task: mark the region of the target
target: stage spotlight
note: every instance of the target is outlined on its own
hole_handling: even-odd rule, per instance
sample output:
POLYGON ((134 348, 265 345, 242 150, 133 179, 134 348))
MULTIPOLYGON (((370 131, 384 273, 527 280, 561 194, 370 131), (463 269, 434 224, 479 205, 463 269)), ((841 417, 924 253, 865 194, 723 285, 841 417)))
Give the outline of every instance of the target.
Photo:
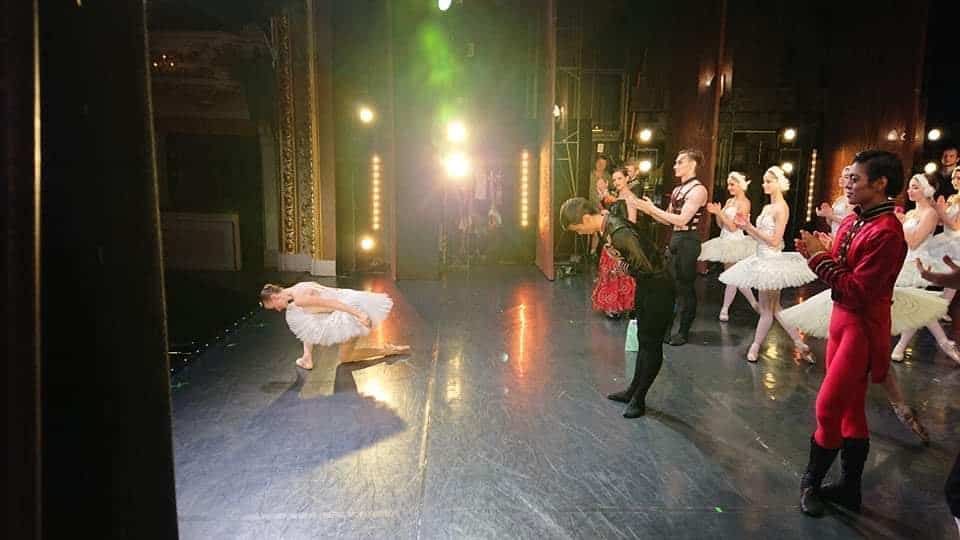
POLYGON ((444 160, 444 164, 447 174, 452 178, 463 178, 469 173, 470 167, 469 161, 465 154, 459 152, 448 155, 444 160))
POLYGON ((561 110, 560 106, 555 104, 553 110, 553 116, 556 118, 560 118, 561 114, 561 110))
POLYGON ((358 115, 361 122, 367 124, 371 123, 375 117, 374 111, 370 108, 366 106, 361 106, 358 111, 358 115))
POLYGON ((791 142, 795 140, 797 135, 797 130, 793 128, 786 128, 783 132, 783 140, 787 142, 791 142))
POLYGON ((784 172, 784 173, 789 175, 790 174, 794 171, 794 164, 791 162, 786 162, 782 163, 781 168, 784 172))
POLYGON ((898 130, 895 129, 891 129, 887 134, 886 139, 889 141, 893 142, 898 140, 899 138, 899 134, 898 130))
POLYGON ((452 0, 438 0, 438 8, 442 11, 447 11, 450 7, 452 3, 452 0))
POLYGON ((942 135, 942 131, 938 128, 934 128, 928 131, 927 138, 930 141, 936 141, 940 139, 942 135))
POLYGON ((448 124, 447 129, 447 137, 450 142, 460 143, 466 140, 467 136, 467 131, 465 125, 460 121, 453 121, 448 124))
POLYGON ((645 143, 651 141, 653 133, 651 129, 647 128, 643 128, 639 133, 639 137, 640 141, 645 143))
POLYGON ((644 173, 649 173, 652 168, 652 162, 649 160, 641 160, 638 165, 639 172, 644 173))
POLYGON ((373 250, 375 246, 375 242, 373 238, 369 236, 364 236, 360 242, 360 248, 364 251, 368 252, 373 250))
POLYGON ((938 166, 936 162, 931 161, 926 164, 923 169, 926 174, 931 175, 935 173, 938 169, 938 166))

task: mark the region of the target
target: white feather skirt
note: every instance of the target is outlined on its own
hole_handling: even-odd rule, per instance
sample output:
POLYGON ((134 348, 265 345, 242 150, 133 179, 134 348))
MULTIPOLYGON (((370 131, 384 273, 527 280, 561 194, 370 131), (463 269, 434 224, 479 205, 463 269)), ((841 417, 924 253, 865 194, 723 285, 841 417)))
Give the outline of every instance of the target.
POLYGON ((725 284, 761 290, 780 290, 793 287, 797 287, 815 281, 818 277, 809 268, 803 256, 795 252, 767 254, 761 256, 754 255, 744 259, 720 274, 719 280, 725 284))
MULTIPOLYGON (((901 287, 924 288, 930 286, 930 282, 922 278, 919 270, 917 269, 915 260, 910 260, 905 263, 896 280, 896 286, 901 287)), ((929 265, 927 254, 921 259, 924 264, 929 265)))
MULTIPOLYGON (((894 298, 891 308, 891 335, 898 335, 907 330, 917 329, 939 320, 947 312, 948 304, 938 293, 907 287, 895 287, 894 298)), ((785 323, 813 337, 824 338, 828 337, 829 325, 833 304, 829 288, 801 303, 781 311, 780 316, 785 323)))
MULTIPOLYGON (((303 342, 316 345, 325 346, 343 343, 352 339, 369 335, 370 329, 363 325, 353 316, 340 310, 329 313, 313 313, 292 304, 286 311, 286 320, 289 327, 296 337, 303 342)), ((393 300, 386 294, 335 288, 337 300, 360 310, 368 315, 373 326, 379 325, 387 318, 393 306, 393 300)))
POLYGON ((930 260, 922 260, 925 265, 934 265, 939 266, 938 271, 948 271, 945 264, 942 261, 944 255, 948 255, 956 262, 960 262, 960 231, 949 231, 934 236, 928 243, 927 247, 928 255, 930 260))
POLYGON ((701 253, 697 260, 704 261, 727 263, 733 263, 738 262, 756 254, 757 248, 756 241, 751 238, 744 236, 737 238, 725 238, 721 236, 712 239, 705 242, 701 245, 701 253))

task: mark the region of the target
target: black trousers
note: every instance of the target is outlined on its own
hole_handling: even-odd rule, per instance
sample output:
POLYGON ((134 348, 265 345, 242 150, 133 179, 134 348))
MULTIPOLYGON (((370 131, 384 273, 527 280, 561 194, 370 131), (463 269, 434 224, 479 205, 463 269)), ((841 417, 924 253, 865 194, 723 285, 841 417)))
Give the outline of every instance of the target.
POLYGON ((648 279, 638 278, 636 282, 635 303, 635 316, 637 323, 638 350, 635 365, 634 379, 630 386, 635 386, 638 400, 642 403, 661 368, 663 359, 663 336, 672 324, 675 297, 673 280, 666 276, 660 278, 648 279))
POLYGON ((695 286, 697 260, 701 251, 701 244, 698 230, 676 231, 672 233, 669 248, 671 259, 671 266, 676 285, 676 292, 679 302, 679 333, 686 335, 692 325, 696 315, 697 301, 695 286))
POLYGON ((956 517, 960 518, 960 453, 956 459, 945 484, 945 493, 947 502, 952 514, 956 517))

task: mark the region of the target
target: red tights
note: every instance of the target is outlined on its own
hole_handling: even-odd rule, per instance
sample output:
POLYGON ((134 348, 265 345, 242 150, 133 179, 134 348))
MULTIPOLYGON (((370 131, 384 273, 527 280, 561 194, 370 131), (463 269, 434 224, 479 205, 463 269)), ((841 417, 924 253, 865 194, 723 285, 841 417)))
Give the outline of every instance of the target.
POLYGON ((866 335, 862 321, 838 310, 833 311, 826 354, 826 376, 817 395, 816 406, 817 429, 814 435, 817 444, 824 448, 832 449, 841 447, 843 438, 868 438, 869 434, 865 411, 865 402, 868 385, 869 345, 870 336, 866 335))

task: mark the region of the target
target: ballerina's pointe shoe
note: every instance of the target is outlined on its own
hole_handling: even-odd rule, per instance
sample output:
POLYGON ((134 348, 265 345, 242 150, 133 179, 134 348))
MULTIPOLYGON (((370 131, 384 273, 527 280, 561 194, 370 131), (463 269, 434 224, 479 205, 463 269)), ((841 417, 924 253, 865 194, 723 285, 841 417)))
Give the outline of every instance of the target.
POLYGON ((891 360, 898 363, 903 362, 905 353, 905 347, 900 347, 898 344, 892 351, 890 355, 891 360))
POLYGON ((411 349, 411 347, 407 345, 403 345, 385 344, 384 349, 387 356, 401 355, 409 353, 411 349))
POLYGON ((722 322, 727 322, 729 321, 729 317, 728 310, 724 308, 720 311, 718 319, 722 322))
POLYGON ((951 359, 956 363, 960 364, 960 352, 957 348, 956 343, 950 340, 946 340, 938 343, 938 345, 943 352, 951 359))
POLYGON ((917 413, 909 406, 905 404, 898 404, 891 402, 890 404, 897 417, 903 425, 915 433, 924 445, 929 444, 930 440, 929 435, 922 423, 919 420, 917 413))
POLYGON ((312 358, 308 363, 301 357, 296 359, 295 364, 299 367, 308 371, 313 369, 313 365, 312 358))
POLYGON ((793 344, 795 344, 795 348, 800 357, 805 360, 809 364, 816 364, 816 359, 813 354, 810 350, 809 346, 799 340, 793 344))
POLYGON ((756 343, 752 343, 747 353, 746 357, 749 362, 754 363, 758 361, 760 345, 756 343))

